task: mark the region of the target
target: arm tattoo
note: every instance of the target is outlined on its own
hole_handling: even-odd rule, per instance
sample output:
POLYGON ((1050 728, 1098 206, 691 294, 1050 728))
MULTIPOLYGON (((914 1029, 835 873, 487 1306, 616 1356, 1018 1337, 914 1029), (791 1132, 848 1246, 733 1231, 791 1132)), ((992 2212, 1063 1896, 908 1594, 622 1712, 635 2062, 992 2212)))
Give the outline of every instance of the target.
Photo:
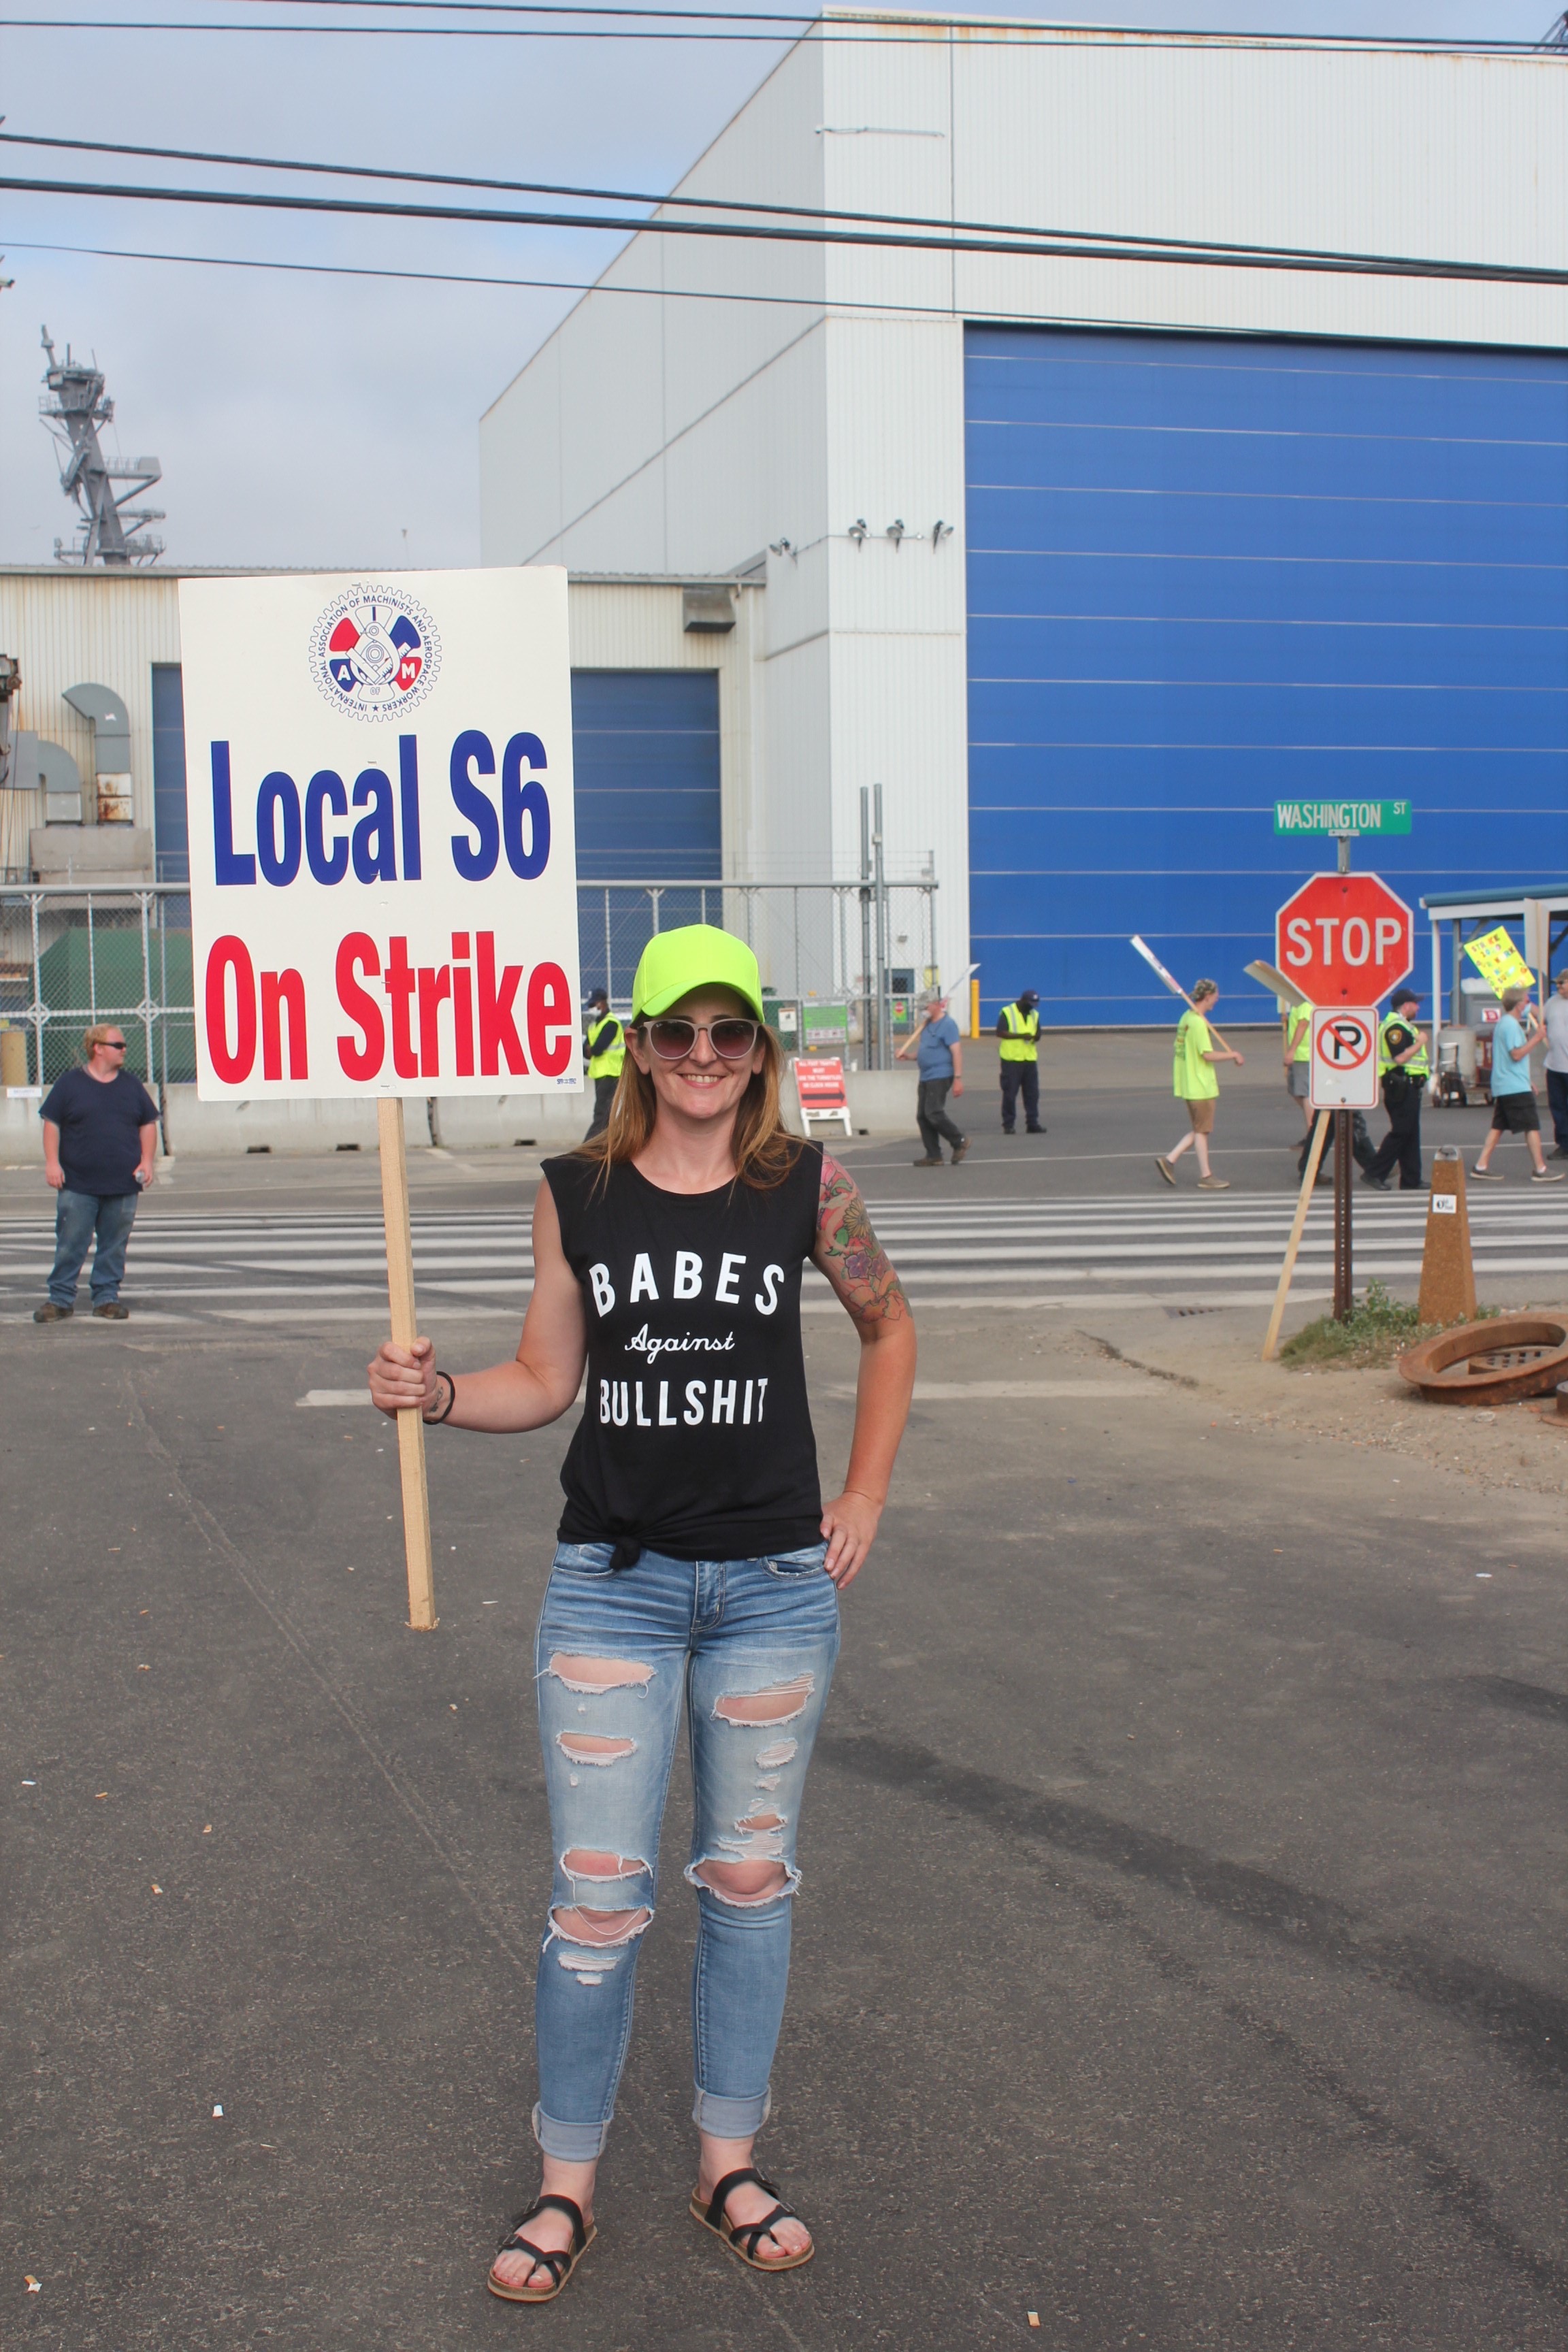
POLYGON ((823 1158, 817 1238, 812 1256, 857 1322, 907 1318, 910 1311, 900 1284, 872 1229, 866 1205, 853 1179, 825 1151, 823 1158))

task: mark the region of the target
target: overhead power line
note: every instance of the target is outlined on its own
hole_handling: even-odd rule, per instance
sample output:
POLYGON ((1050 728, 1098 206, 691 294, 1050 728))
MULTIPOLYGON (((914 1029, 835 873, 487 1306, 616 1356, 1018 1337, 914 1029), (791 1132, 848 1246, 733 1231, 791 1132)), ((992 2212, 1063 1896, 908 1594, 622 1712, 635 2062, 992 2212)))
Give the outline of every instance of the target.
MULTIPOLYGON (((835 307, 818 296, 642 287, 590 279, 573 280, 338 263, 312 263, 248 257, 226 257, 6 238, 7 252, 33 251, 222 268, 502 289, 562 291, 579 294, 593 292, 647 300, 734 303, 826 311, 835 307)), ((952 316, 952 306, 868 300, 852 305, 857 313, 914 315, 925 318, 952 316)), ((1047 323, 1081 327, 1155 327, 1159 322, 1138 320, 1052 316, 1047 323)), ((966 315, 994 320, 1017 319, 1040 322, 1039 311, 1017 312, 973 307, 966 315)), ((1220 329, 1205 331, 1223 334, 1229 331, 1220 329)))
MULTIPOLYGON (((1285 258, 1297 261, 1376 258, 1327 249, 1285 247, 993 222, 779 205, 727 197, 702 197, 555 184, 542 184, 289 158, 247 156, 223 152, 186 150, 0 131, 0 144, 216 164, 230 167, 508 193, 563 196, 584 201, 618 202, 710 212, 735 212, 816 222, 847 222, 881 227, 940 230, 944 246, 955 234, 1028 239, 1062 237, 1112 248, 1130 244, 1164 254, 1285 258)), ((643 226, 658 234, 663 224, 649 219, 643 226)))
MULTIPOLYGON (((976 33, 1056 35, 1091 45, 1124 47, 1129 39, 1163 46, 1198 42, 1223 46, 1440 53, 1530 54, 1553 47, 1568 47, 1568 12, 1542 41, 1431 37, 1296 33, 1279 36, 1201 28, 1096 26, 1073 20, 963 17, 952 20, 934 11, 877 8, 866 12, 876 28, 902 26, 926 33, 955 26, 966 41, 976 33)), ((709 23, 856 26, 856 13, 807 8, 791 12, 668 6, 594 6, 586 0, 311 0, 315 5, 441 14, 488 14, 709 23)), ((291 5, 297 0, 255 0, 255 5, 291 5)))
MULTIPOLYGON (((0 18, 0 29, 193 34, 353 39, 463 39, 753 44, 777 47, 798 38, 827 46, 915 47, 927 51, 950 29, 946 17, 914 15, 885 20, 817 16, 763 18, 763 23, 802 30, 665 30, 665 12, 650 11, 647 21, 605 24, 481 26, 458 23, 376 25, 70 17, 0 18)), ((1163 28, 1095 29, 1021 20, 985 22, 973 30, 959 20, 964 50, 1025 47, 1032 35, 1060 36, 1063 49, 1113 48, 1126 55, 1130 41, 1146 47, 1204 47, 1313 54, 1463 55, 1560 60, 1563 53, 1551 43, 1432 39, 1402 41, 1394 37, 1270 36, 1163 28)), ((714 12, 691 12, 686 22, 723 26, 731 20, 714 12)), ((600 18, 609 12, 586 6, 549 12, 600 18)), ((435 0, 465 14, 461 0, 435 0)), ((366 0, 366 5, 402 5, 404 0, 366 0)))
POLYGON ((276 191, 184 189, 145 184, 89 184, 0 174, 0 189, 115 201, 150 202, 377 218, 426 219, 489 226, 542 226, 599 233, 672 236, 1047 259, 1073 258, 1196 267, 1552 286, 1568 286, 1568 271, 1525 265, 1493 265, 1421 257, 1354 254, 1303 256, 1287 252, 1225 248, 1187 250, 1131 237, 1113 245, 1065 236, 894 235, 873 227, 797 227, 778 223, 670 220, 490 207, 469 207, 377 199, 305 195, 276 191))

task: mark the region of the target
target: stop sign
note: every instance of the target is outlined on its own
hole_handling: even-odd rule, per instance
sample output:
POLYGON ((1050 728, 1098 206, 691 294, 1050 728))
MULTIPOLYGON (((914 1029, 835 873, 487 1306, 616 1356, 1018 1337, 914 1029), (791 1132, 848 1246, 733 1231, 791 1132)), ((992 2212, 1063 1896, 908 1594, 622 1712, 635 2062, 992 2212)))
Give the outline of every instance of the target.
POLYGON ((1374 874, 1316 874, 1280 908, 1277 915, 1276 963, 1316 1005, 1370 1004, 1384 996, 1412 971, 1415 953, 1414 919, 1410 908, 1374 874))

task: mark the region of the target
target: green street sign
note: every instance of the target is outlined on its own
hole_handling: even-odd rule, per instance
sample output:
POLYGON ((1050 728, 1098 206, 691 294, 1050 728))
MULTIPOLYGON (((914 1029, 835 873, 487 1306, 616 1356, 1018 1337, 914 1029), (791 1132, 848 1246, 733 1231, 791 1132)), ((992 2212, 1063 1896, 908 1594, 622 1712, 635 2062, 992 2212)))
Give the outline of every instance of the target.
POLYGON ((1274 805, 1274 831, 1276 835, 1407 835, 1412 832, 1412 806, 1408 801, 1345 801, 1320 802, 1277 802, 1274 805))

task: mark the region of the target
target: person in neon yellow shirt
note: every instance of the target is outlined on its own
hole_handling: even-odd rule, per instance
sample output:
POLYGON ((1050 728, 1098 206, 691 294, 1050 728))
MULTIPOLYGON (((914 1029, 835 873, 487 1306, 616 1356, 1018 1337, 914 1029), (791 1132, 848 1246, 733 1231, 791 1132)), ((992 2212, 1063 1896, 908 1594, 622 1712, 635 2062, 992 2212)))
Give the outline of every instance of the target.
POLYGON ((1176 1184, 1174 1163, 1191 1145, 1195 1147, 1200 1170, 1199 1189, 1216 1191, 1229 1189, 1228 1181, 1211 1173, 1207 1141, 1213 1130, 1215 1101, 1219 1091, 1216 1065, 1226 1061, 1242 1066, 1244 1055, 1216 1044, 1207 1018, 1218 998, 1217 982, 1204 978, 1194 984, 1190 1009, 1178 1024, 1174 1043, 1173 1093, 1186 1103, 1190 1128, 1168 1154, 1156 1156, 1156 1168, 1166 1183, 1176 1184))
POLYGON ((1291 1097, 1299 1101, 1303 1116, 1305 1135, 1310 1138, 1315 1116, 1310 1103, 1310 1068, 1311 1002, 1304 998, 1282 1009, 1283 1060, 1287 1087, 1291 1097))

